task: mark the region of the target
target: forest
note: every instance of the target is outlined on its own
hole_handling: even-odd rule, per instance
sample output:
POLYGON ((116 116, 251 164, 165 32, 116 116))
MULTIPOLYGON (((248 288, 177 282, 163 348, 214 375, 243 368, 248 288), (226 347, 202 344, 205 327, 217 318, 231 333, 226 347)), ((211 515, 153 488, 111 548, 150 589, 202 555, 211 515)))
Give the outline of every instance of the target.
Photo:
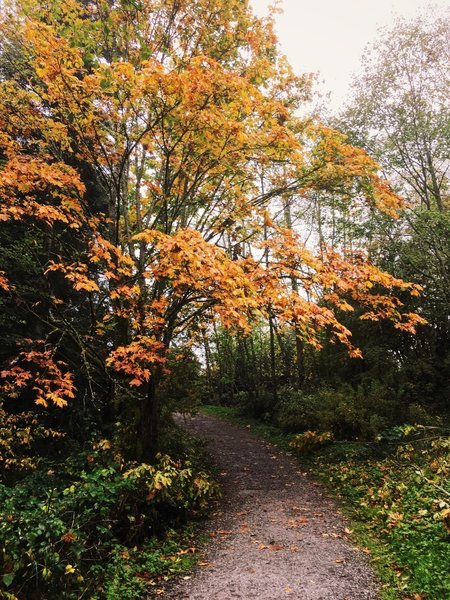
POLYGON ((122 600, 152 597, 160 582, 184 572, 195 562, 195 529, 221 491, 204 445, 174 423, 173 414, 206 413, 238 422, 290 449, 314 475, 336 491, 357 524, 357 542, 368 546, 379 568, 385 600, 450 598, 450 194, 449 15, 436 13, 427 19, 400 20, 365 51, 363 72, 354 80, 351 102, 334 116, 314 104, 314 76, 295 74, 277 46, 273 17, 257 18, 244 0, 17 0, 1 3, 0 42, 0 597, 9 600, 97 599, 122 600))

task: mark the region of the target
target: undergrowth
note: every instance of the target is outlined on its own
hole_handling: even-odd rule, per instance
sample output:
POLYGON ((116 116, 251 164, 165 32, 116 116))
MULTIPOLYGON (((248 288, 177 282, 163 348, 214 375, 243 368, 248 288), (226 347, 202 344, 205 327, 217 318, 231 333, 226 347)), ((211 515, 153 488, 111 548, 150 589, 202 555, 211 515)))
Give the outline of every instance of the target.
POLYGON ((398 427, 381 437, 373 444, 361 445, 351 444, 331 445, 318 449, 310 459, 313 469, 325 483, 338 490, 352 517, 356 517, 364 526, 365 532, 382 544, 376 555, 377 559, 387 561, 396 578, 396 586, 404 598, 438 600, 450 599, 450 529, 449 525, 450 505, 450 438, 435 431, 421 426, 398 427))
POLYGON ((172 433, 175 459, 161 453, 154 465, 126 461, 110 440, 97 438, 86 447, 75 447, 61 461, 43 457, 29 470, 28 463, 14 462, 9 470, 4 470, 0 490, 0 598, 11 600, 73 600, 83 598, 91 600, 136 600, 158 590, 164 580, 192 566, 197 552, 192 539, 196 523, 205 514, 209 502, 219 491, 209 472, 204 471, 205 457, 198 441, 178 430, 172 433))

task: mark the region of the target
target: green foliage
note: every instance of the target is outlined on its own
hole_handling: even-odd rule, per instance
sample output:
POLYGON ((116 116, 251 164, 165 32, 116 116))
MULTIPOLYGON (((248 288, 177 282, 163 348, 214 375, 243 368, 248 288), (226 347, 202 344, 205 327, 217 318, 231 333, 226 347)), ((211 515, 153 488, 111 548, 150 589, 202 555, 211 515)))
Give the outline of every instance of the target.
POLYGON ((158 585, 160 581, 168 579, 172 576, 189 569, 195 562, 195 555, 196 547, 185 547, 191 540, 191 531, 188 529, 181 534, 169 530, 167 538, 164 542, 150 540, 142 548, 129 550, 121 547, 115 548, 105 571, 103 588, 100 595, 107 600, 136 600, 136 598, 143 597, 148 590, 159 590, 158 585))
POLYGON ((4 410, 2 403, 0 401, 0 469, 11 474, 18 471, 24 471, 37 468, 39 461, 39 450, 44 444, 48 450, 54 446, 54 442, 64 437, 64 432, 54 430, 44 425, 33 412, 20 412, 16 414, 11 414, 4 410))
POLYGON ((234 395, 236 404, 239 408, 241 414, 252 418, 269 420, 274 411, 274 403, 273 392, 262 387, 254 391, 249 392, 245 391, 240 391, 234 395))
POLYGON ((419 426, 397 427, 379 438, 379 444, 387 456, 380 458, 376 447, 369 457, 354 451, 347 446, 346 459, 332 447, 321 449, 317 453, 313 467, 333 489, 337 489, 350 508, 352 517, 362 520, 365 528, 384 545, 391 560, 390 567, 396 572, 399 588, 406 597, 423 594, 431 600, 441 600, 450 596, 450 575, 448 569, 450 558, 450 542, 447 519, 450 497, 450 464, 449 460, 450 438, 438 435, 436 429, 419 426), (396 448, 389 454, 386 445, 391 449, 396 448))
POLYGON ((163 417, 169 417, 174 411, 183 412, 189 412, 195 410, 199 403, 199 399, 201 395, 203 382, 201 376, 201 366, 198 359, 190 348, 179 347, 174 349, 169 352, 167 367, 169 373, 163 380, 158 391, 160 402, 163 408, 163 417))
POLYGON ((342 384, 334 388, 330 386, 319 387, 313 391, 307 392, 290 387, 283 388, 280 401, 276 408, 275 416, 276 424, 287 431, 300 432, 308 430, 331 432, 336 439, 357 439, 372 440, 379 434, 389 428, 406 421, 413 424, 436 425, 440 424, 440 419, 432 415, 419 403, 408 404, 400 402, 394 390, 376 381, 369 381, 365 385, 361 384, 355 387, 348 384, 342 384))
POLYGON ((372 439, 379 433, 391 425, 401 422, 404 417, 404 407, 398 405, 390 390, 382 385, 373 382, 369 387, 361 385, 356 387, 346 384, 342 384, 335 389, 331 387, 324 386, 308 393, 289 387, 284 388, 275 415, 277 424, 285 430, 299 432, 310 430, 332 433, 336 439, 372 439))
MULTIPOLYGON (((155 465, 126 463, 121 455, 112 448, 109 440, 98 440, 89 450, 70 455, 63 464, 47 462, 45 472, 42 462, 39 470, 29 474, 13 486, 0 485, 0 563, 3 582, 1 589, 16 594, 18 598, 77 598, 85 594, 93 598, 137 598, 155 576, 181 568, 184 563, 173 558, 164 561, 168 550, 158 539, 164 539, 171 527, 180 526, 188 520, 203 515, 208 502, 217 492, 217 486, 206 473, 193 467, 189 461, 176 461, 165 455, 160 455, 155 465), (141 568, 150 575, 140 578, 141 568)), ((170 556, 177 556, 172 543, 170 556)))

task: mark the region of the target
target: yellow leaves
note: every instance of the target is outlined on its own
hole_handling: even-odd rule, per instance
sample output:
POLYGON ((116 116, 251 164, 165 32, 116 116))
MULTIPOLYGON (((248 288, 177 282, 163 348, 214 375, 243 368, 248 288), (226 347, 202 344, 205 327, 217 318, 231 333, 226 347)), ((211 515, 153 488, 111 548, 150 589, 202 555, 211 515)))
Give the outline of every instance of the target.
POLYGON ((51 261, 45 270, 45 274, 54 271, 60 271, 64 274, 65 278, 73 284, 74 290, 82 292, 96 292, 100 290, 98 284, 88 276, 88 268, 86 264, 82 263, 77 263, 67 264, 62 262, 58 263, 51 261))
POLYGON ((114 300, 121 299, 125 299, 132 300, 136 298, 139 294, 140 290, 138 285, 131 285, 133 286, 125 285, 120 285, 110 292, 110 298, 114 300))
POLYGON ((74 574, 76 570, 74 566, 70 564, 67 564, 65 567, 65 572, 64 570, 65 575, 70 575, 74 574))
POLYGON ((261 245, 264 250, 270 252, 270 261, 259 279, 268 308, 280 321, 292 325, 303 339, 318 349, 321 345, 318 335, 321 330, 328 329, 334 339, 347 346, 350 357, 362 357, 361 351, 351 344, 351 332, 340 324, 336 311, 353 311, 355 305, 365 308, 359 318, 373 320, 390 319, 397 328, 413 334, 416 326, 425 322, 419 315, 401 311, 402 302, 392 294, 392 290, 408 291, 414 294, 420 292, 417 286, 398 279, 370 264, 364 254, 356 252, 345 257, 331 248, 323 248, 315 255, 307 249, 299 236, 290 230, 274 226, 272 237, 261 245))
MULTIPOLYGON (((293 231, 279 228, 256 184, 263 167, 277 202, 285 194, 335 190, 346 196, 365 195, 368 201, 386 211, 394 211, 402 204, 386 183, 377 177, 378 165, 361 150, 350 146, 342 134, 313 122, 293 118, 293 109, 306 82, 300 82, 283 61, 272 60, 274 38, 270 24, 250 19, 242 2, 220 8, 231 17, 237 10, 240 20, 222 17, 220 39, 230 42, 219 49, 210 33, 200 29, 194 44, 175 18, 176 43, 164 31, 164 44, 145 39, 155 6, 145 2, 137 13, 140 24, 132 23, 119 5, 103 9, 117 28, 113 38, 126 60, 105 59, 101 48, 86 68, 83 53, 95 48, 95 42, 83 43, 86 30, 100 36, 91 15, 78 5, 59 7, 61 19, 50 14, 43 17, 38 6, 22 21, 18 34, 32 72, 33 89, 14 83, 0 86, 0 154, 7 158, 0 170, 0 221, 27 219, 44 227, 72 228, 86 253, 50 261, 46 273, 59 271, 78 293, 108 313, 96 330, 111 340, 117 317, 128 321, 132 342, 110 350, 107 366, 128 378, 129 385, 138 387, 149 381, 152 370, 164 362, 163 332, 176 335, 202 319, 219 317, 225 326, 249 332, 252 320, 272 315, 295 329, 300 337, 319 348, 322 329, 327 329, 356 356, 360 352, 351 345, 349 332, 339 324, 335 311, 351 311, 357 302, 366 308, 363 318, 393 318, 397 327, 407 330, 419 322, 413 315, 400 316, 400 305, 378 288, 399 289, 417 295, 419 291, 367 265, 364 258, 344 258, 331 251, 312 253, 293 231), (85 205, 93 209, 78 172, 54 158, 69 155, 71 164, 89 164, 102 179, 111 219, 88 216, 85 205), (268 266, 245 255, 244 244, 254 249, 265 227, 274 236, 257 247, 256 253, 268 255, 268 266), (242 36, 234 47, 233 31, 242 36), (186 228, 188 222, 203 232, 186 228), (140 33, 131 43, 130 32, 140 33), (231 59, 221 61, 222 51, 231 59), (227 251, 219 247, 226 239, 227 251), (233 46, 233 56, 224 48, 233 46)), ((63 405, 71 395, 70 382, 54 373, 55 380, 36 386, 37 403, 63 405)), ((17 363, 9 374, 12 394, 30 384, 27 370, 17 363)), ((9 284, 0 272, 0 289, 7 291, 9 284)), ((53 300, 52 312, 62 314, 59 300, 53 300)), ((197 22, 186 2, 186 16, 197 22)), ((201 3, 212 19, 209 3, 201 3)))
POLYGON ((106 439, 102 439, 93 444, 93 449, 96 450, 106 451, 111 449, 112 447, 110 440, 106 439))
POLYGON ((386 181, 379 177, 380 165, 363 150, 347 144, 345 135, 335 130, 317 123, 312 123, 308 129, 307 134, 314 144, 309 159, 309 165, 304 176, 308 177, 308 169, 312 176, 310 184, 313 188, 336 192, 344 196, 349 194, 353 199, 359 191, 369 204, 394 217, 398 217, 398 213, 405 205, 404 200, 397 195, 386 181))
MULTIPOLYGON (((127 278, 132 277, 134 264, 131 258, 122 252, 121 248, 111 243, 98 233, 96 233, 94 241, 90 243, 89 262, 94 265, 100 265, 105 269, 104 274, 110 281, 119 281, 127 278)), ((125 291, 125 287, 123 283, 120 291, 116 288, 116 293, 118 296, 122 294, 132 294, 135 292, 125 291)))
POLYGON ((199 233, 193 230, 180 230, 173 236, 158 235, 157 239, 152 235, 158 254, 151 268, 153 276, 159 279, 169 279, 176 294, 181 296, 187 294, 197 295, 201 299, 210 303, 211 307, 221 318, 225 325, 238 327, 245 330, 249 325, 249 320, 254 310, 258 309, 260 302, 257 297, 258 289, 252 278, 252 274, 255 270, 255 265, 249 260, 232 261, 224 251, 205 241, 199 233))
POLYGON ((83 291, 90 292, 99 291, 98 285, 87 277, 83 275, 79 274, 75 274, 71 277, 67 278, 72 280, 74 284, 74 289, 78 291, 83 291))
POLYGON ((404 520, 404 515, 396 511, 394 511, 388 514, 388 521, 387 525, 390 529, 391 528, 397 527, 400 522, 404 520))
POLYGON ((83 219, 81 207, 77 196, 84 194, 84 187, 75 171, 68 166, 61 163, 47 161, 45 156, 37 158, 18 155, 10 159, 0 173, 0 194, 2 198, 2 205, 0 209, 0 220, 17 220, 27 217, 33 218, 37 221, 52 225, 58 222, 65 224, 69 227, 76 229, 80 227, 83 219), (43 203, 39 195, 51 199, 52 203, 43 203))

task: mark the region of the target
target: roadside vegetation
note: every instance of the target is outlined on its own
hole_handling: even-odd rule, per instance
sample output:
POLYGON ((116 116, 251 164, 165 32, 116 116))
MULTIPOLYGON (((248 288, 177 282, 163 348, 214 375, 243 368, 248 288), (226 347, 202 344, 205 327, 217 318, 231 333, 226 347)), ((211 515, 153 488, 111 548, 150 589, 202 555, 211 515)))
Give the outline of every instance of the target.
POLYGON ((191 567, 195 561, 197 549, 193 541, 197 526, 206 515, 209 502, 218 495, 218 487, 211 474, 205 471, 209 462, 199 441, 174 427, 166 432, 166 451, 178 457, 174 461, 167 453, 160 453, 153 465, 126 460, 112 440, 96 437, 82 445, 64 435, 47 442, 47 449, 37 452, 41 439, 30 439, 30 422, 23 424, 4 415, 0 439, 3 450, 10 448, 13 458, 6 459, 6 474, 0 487, 0 531, 2 582, 1 597, 10 600, 17 598, 53 600, 58 598, 77 599, 81 598, 117 600, 135 600, 159 589, 163 581, 191 567), (29 463, 31 450, 34 462, 29 463))
POLYGON ((450 236, 448 20, 444 14, 394 25, 363 58, 366 66, 348 108, 332 120, 313 107, 313 77, 294 74, 278 48, 272 16, 256 18, 247 0, 3 0, 0 21, 0 597, 10 600, 127 600, 158 591, 159 581, 189 566, 196 555, 191 539, 192 525, 204 516, 219 492, 201 445, 175 428, 172 413, 195 411, 202 403, 256 420, 261 431, 299 454, 336 489, 386 551, 398 588, 405 598, 443 600, 450 592, 446 568, 448 561, 450 373, 450 236))
POLYGON ((382 598, 386 600, 405 599, 424 599, 441 600, 450 596, 450 575, 448 567, 450 560, 450 435, 443 428, 415 425, 398 426, 379 435, 371 442, 333 440, 333 436, 309 431, 301 434, 289 433, 277 426, 247 417, 237 408, 202 406, 200 412, 231 421, 250 430, 254 434, 296 455, 301 465, 320 481, 338 501, 343 511, 350 520, 354 539, 371 558, 382 583, 382 598))

